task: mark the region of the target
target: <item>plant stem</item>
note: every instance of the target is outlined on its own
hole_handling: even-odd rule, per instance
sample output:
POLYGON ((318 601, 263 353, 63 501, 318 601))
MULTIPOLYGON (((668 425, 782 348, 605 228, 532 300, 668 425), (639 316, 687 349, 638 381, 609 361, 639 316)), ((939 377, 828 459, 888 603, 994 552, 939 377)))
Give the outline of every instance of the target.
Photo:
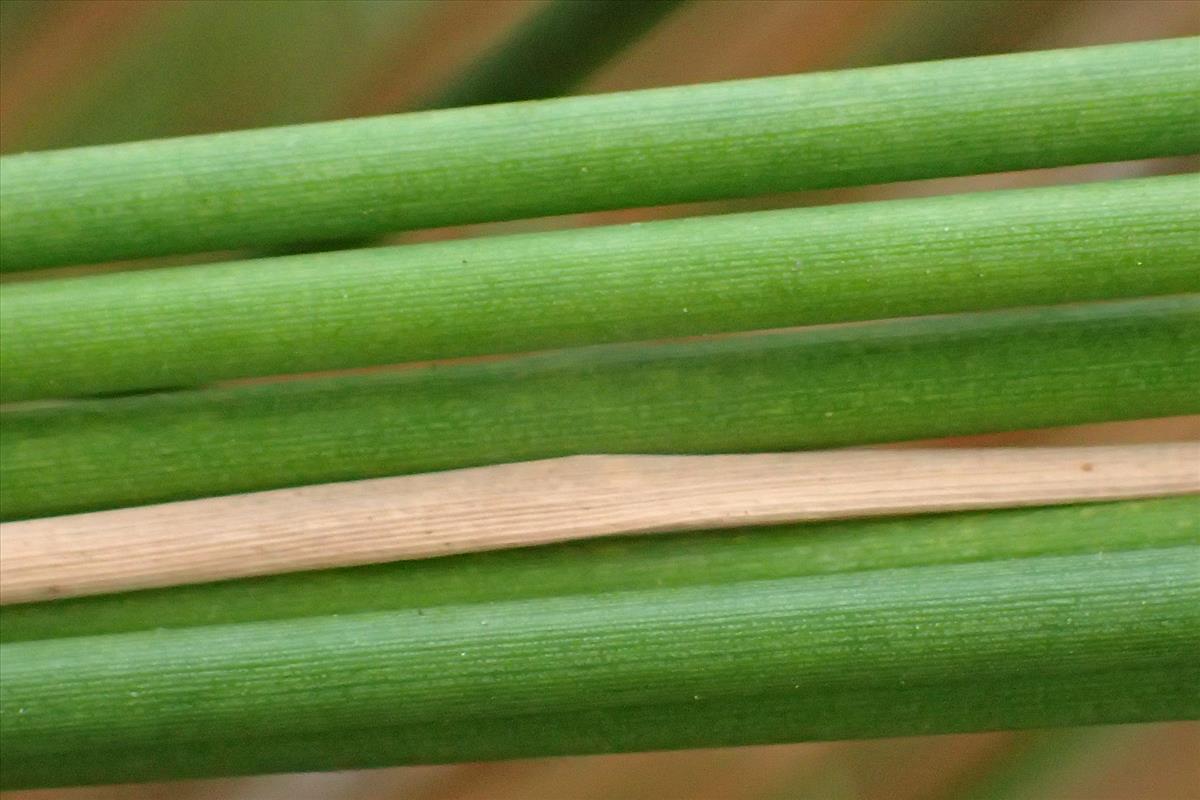
POLYGON ((577 539, 863 517, 1071 503, 1200 493, 1200 442, 1055 448, 1009 448, 855 449, 811 452, 696 456, 582 456, 250 493, 0 524, 5 557, 0 561, 0 605, 70 597, 553 543, 577 539))
POLYGON ((440 721, 385 728, 353 729, 268 739, 233 727, 223 736, 164 747, 160 743, 136 750, 105 749, 101 742, 83 752, 12 762, 1 780, 11 786, 62 785, 103 782, 339 769, 526 757, 793 742, 797 739, 863 738, 1170 719, 1181 713, 1196 716, 1200 706, 1180 704, 1193 696, 1200 672, 1191 662, 1177 668, 1082 672, 1063 678, 1047 675, 978 681, 969 676, 937 685, 857 689, 791 696, 780 694, 719 701, 575 711, 566 713, 440 721))
POLYGON ((1200 412, 1200 294, 1147 300, 912 319, 655 345, 611 345, 482 363, 425 367, 389 373, 149 395, 13 409, 0 413, 0 512, 6 518, 32 517, 308 484, 588 453, 693 453, 791 450, 1200 412))
POLYGON ((257 578, 44 603, 0 607, 0 641, 4 642, 279 619, 612 592, 653 586, 663 588, 833 574, 877 569, 1200 544, 1200 496, 1047 508, 989 511, 875 520, 855 520, 585 542, 257 578))
MULTIPOLYGON (((254 731, 253 758, 234 771, 348 767, 339 746, 312 749, 296 764, 295 741, 385 735, 387 763, 542 754, 548 731, 560 731, 570 752, 788 739, 837 738, 989 727, 1183 719, 1200 712, 1193 681, 1200 676, 1193 654, 1200 644, 1200 547, 1186 547, 976 563, 630 592, 17 643, 0 646, 0 703, 6 785, 157 778, 186 751, 194 771, 228 772, 231 765, 207 762, 197 746, 254 731), (695 729, 696 715, 756 709, 755 717, 711 730, 695 729), (497 719, 509 722, 509 736, 480 736, 497 719), (991 689, 986 711, 966 683, 991 689), (1091 702, 1081 704, 1079 691, 1059 691, 1069 682, 1088 688, 1091 702), (1014 694, 994 692, 1012 684, 1025 690, 1014 694), (912 714, 914 700, 929 707, 912 714)), ((374 763, 370 752, 351 757, 355 764, 374 763)))
POLYGON ((392 230, 602 209, 753 195, 770 192, 1192 153, 1200 149, 1200 49, 1195 38, 977 58, 451 110, 11 156, 0 159, 0 269, 11 271, 67 263, 366 236, 392 230))
POLYGON ((0 293, 0 399, 4 402, 195 385, 230 378, 334 369, 406 361, 832 322, 1200 291, 1200 175, 1185 175, 1106 183, 755 213, 301 256, 8 285, 0 293))
POLYGON ((420 105, 424 108, 445 108, 546 98, 568 93, 595 70, 649 30, 682 4, 682 0, 551 0, 470 66, 449 85, 420 105))

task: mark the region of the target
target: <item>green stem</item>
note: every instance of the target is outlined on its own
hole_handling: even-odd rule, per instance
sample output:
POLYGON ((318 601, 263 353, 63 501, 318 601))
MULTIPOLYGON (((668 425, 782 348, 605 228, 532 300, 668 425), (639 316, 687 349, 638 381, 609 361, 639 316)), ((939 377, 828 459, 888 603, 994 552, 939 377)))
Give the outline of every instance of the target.
POLYGON ((1200 496, 1074 506, 962 513, 891 519, 859 520, 634 538, 614 538, 549 546, 231 581, 41 603, 0 607, 0 642, 14 641, 425 607, 505 601, 575 594, 594 594, 648 587, 666 588, 843 573, 888 568, 1200 544, 1200 496))
MULTIPOLYGON (((417 105, 415 110, 424 110, 542 99, 570 93, 593 72, 647 32, 684 1, 680 0, 547 0, 544 5, 458 75, 444 88, 417 105)), ((344 249, 371 246, 375 237, 353 237, 333 241, 303 242, 273 248, 267 253, 275 255, 344 249)))
POLYGON ((445 108, 540 99, 569 93, 595 70, 649 30, 682 4, 682 0, 551 0, 490 51, 482 55, 448 86, 420 105, 424 108, 445 108))
POLYGON ((0 290, 0 401, 11 401, 199 385, 228 378, 325 370, 406 361, 832 322, 1200 291, 1200 174, 1085 185, 767 212, 321 254, 10 285, 0 290))
MULTIPOLYGON (((14 787, 196 777, 372 767, 525 757, 792 742, 798 739, 862 738, 1169 719, 1180 713, 1180 698, 1192 698, 1200 672, 1191 664, 1175 669, 1081 672, 1066 678, 1044 676, 973 683, 970 677, 938 685, 858 689, 803 696, 769 695, 727 701, 697 702, 510 717, 483 717, 386 728, 350 729, 312 735, 266 739, 249 730, 177 746, 119 750, 98 746, 57 760, 53 757, 9 763, 1 780, 14 787)), ((1190 705, 1183 712, 1195 716, 1200 706, 1190 705)))
MULTIPOLYGON (((1200 546, 1025 559, 517 601, 16 643, 0 646, 0 720, 6 785, 163 777, 164 766, 187 754, 191 771, 228 772, 231 766, 205 760, 206 743, 254 736, 235 771, 326 768, 348 756, 336 740, 379 737, 388 763, 540 754, 550 732, 562 733, 565 747, 578 751, 882 735, 1030 724, 1069 724, 1187 718, 1200 712, 1194 651, 1200 647, 1200 546), (696 728, 698 717, 755 714, 709 730, 696 728), (500 719, 509 724, 509 735, 483 738, 500 719), (988 704, 970 685, 988 687, 988 704)), ((350 757, 356 764, 375 763, 370 748, 350 757)))
POLYGON ((937 62, 461 109, 12 156, 0 158, 0 270, 16 270, 67 263, 366 236, 397 229, 760 194, 770 192, 1191 153, 1200 150, 1200 49, 1195 38, 937 62))
POLYGON ((655 345, 608 345, 484 363, 434 366, 386 373, 12 408, 0 414, 0 512, 6 518, 30 517, 314 483, 587 453, 690 453, 789 450, 1200 412, 1200 294, 1146 300, 910 319, 655 345))

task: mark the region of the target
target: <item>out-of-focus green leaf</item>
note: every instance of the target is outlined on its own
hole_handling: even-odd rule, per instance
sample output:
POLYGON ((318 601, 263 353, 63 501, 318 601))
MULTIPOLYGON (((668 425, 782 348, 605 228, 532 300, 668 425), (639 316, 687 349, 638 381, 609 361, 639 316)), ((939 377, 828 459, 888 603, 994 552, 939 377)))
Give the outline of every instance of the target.
POLYGON ((195 0, 156 5, 143 12, 150 15, 117 51, 40 110, 27 130, 10 132, 5 149, 39 149, 104 143, 326 119, 333 114, 347 88, 382 57, 399 29, 424 7, 423 0, 291 0, 287 3, 252 0, 195 0))
POLYGON ((538 99, 569 93, 593 71, 638 38, 679 6, 683 0, 552 0, 491 50, 485 53, 441 92, 425 101, 423 107, 438 108, 538 99))

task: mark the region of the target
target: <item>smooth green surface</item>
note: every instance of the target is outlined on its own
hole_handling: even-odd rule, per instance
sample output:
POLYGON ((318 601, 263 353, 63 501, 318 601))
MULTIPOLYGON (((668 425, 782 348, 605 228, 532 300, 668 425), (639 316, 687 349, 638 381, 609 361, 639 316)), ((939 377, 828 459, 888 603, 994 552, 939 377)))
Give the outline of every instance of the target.
POLYGON ((690 453, 789 450, 1200 412, 1200 294, 1155 299, 890 321, 654 345, 610 345, 483 363, 432 366, 389 373, 51 404, 0 411, 0 511, 4 518, 21 518, 287 486, 586 453, 690 453))
POLYGON ((1138 180, 755 213, 319 254, 0 286, 0 401, 11 401, 202 385, 216 380, 461 356, 832 322, 1200 291, 1200 174, 1138 180))
POLYGON ((839 573, 886 568, 1200 544, 1200 496, 1073 506, 962 513, 879 520, 857 520, 674 535, 624 537, 334 570, 308 572, 49 602, 0 606, 0 642, 327 615, 599 593, 649 587, 666 588, 839 573))
POLYGON ((594 71, 648 31, 682 4, 680 0, 550 0, 439 92, 421 104, 423 108, 443 108, 547 98, 569 93, 594 71))
MULTIPOLYGON (((0 726, 6 785, 158 777, 186 752, 192 775, 198 770, 231 771, 231 765, 206 763, 203 743, 241 739, 248 751, 234 771, 329 767, 331 754, 347 755, 338 740, 409 730, 382 743, 389 761, 461 760, 543 752, 549 728, 562 728, 566 740, 550 752, 638 748, 676 733, 671 746, 927 732, 987 724, 1004 727, 1051 719, 1058 724, 1182 719, 1200 713, 1200 697, 1185 680, 1200 677, 1194 654, 1200 646, 1200 546, 1022 559, 539 599, 16 643, 0 646, 0 726), (679 707, 767 710, 775 699, 773 714, 679 735, 671 719, 679 707), (1020 684, 1025 692, 993 696, 992 709, 980 711, 966 683, 992 688, 1020 684), (1116 674, 1140 677, 1140 685, 1105 685, 1107 697, 1094 684, 1116 674), (903 705, 915 695, 933 701, 909 720, 903 705), (604 714, 619 720, 617 732, 586 723, 604 714), (1090 689, 1091 702, 1081 702, 1079 691, 1057 692, 1067 681, 1090 689), (304 740, 320 738, 328 752, 310 740, 303 768, 294 759, 304 740), (532 726, 511 723, 530 715, 558 721, 532 726), (122 773, 122 763, 141 754, 142 770, 122 773), (796 709, 833 708, 841 714, 796 714, 796 709), (508 736, 494 736, 496 719, 510 722, 508 736)), ((351 756, 356 764, 374 763, 370 749, 351 756)))
POLYGON ((745 196, 771 192, 1200 152, 1200 41, 1195 38, 916 64, 481 107, 21 155, 0 158, 0 269, 8 271, 69 263, 363 236, 394 230, 600 209, 745 196))

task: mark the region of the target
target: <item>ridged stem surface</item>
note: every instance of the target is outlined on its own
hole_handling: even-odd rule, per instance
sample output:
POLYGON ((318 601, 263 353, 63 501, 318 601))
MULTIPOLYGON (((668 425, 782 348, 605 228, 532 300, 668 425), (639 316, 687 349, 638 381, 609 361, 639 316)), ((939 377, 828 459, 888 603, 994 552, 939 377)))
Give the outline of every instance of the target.
POLYGON ((411 228, 761 194, 771 192, 1194 153, 1200 150, 1200 46, 1195 38, 934 62, 439 111, 8 156, 0 160, 0 269, 8 271, 79 262, 349 238, 411 228))
POLYGON ((584 542, 229 581, 59 601, 0 607, 0 638, 3 642, 414 608, 507 601, 574 594, 600 594, 649 586, 661 588, 822 575, 892 568, 1200 544, 1200 496, 1098 504, 805 524, 584 542))
POLYGON ((336 369, 410 361, 811 324, 1200 291, 1200 175, 733 215, 308 255, 7 285, 0 289, 0 402, 195 386, 222 379, 336 369))
POLYGON ((997 561, 526 600, 18 643, 0 646, 0 721, 6 785, 163 777, 187 753, 186 773, 325 768, 376 763, 372 748, 346 753, 343 739, 374 741, 392 763, 651 747, 667 738, 673 745, 855 737, 993 727, 1185 719, 1200 713, 1195 653, 1200 643, 1200 549, 1194 546, 997 561), (231 765, 205 757, 215 741, 238 741, 247 751, 231 765), (705 712, 746 718, 710 728, 694 727, 705 712), (986 711, 972 685, 992 690, 986 711), (558 729, 564 740, 547 748, 547 734, 558 729), (495 736, 497 721, 507 722, 508 735, 495 736))
POLYGON ((0 513, 8 520, 290 486, 587 453, 688 453, 792 450, 1200 412, 1200 294, 1145 300, 900 320, 664 344, 608 345, 484 363, 438 365, 389 373, 18 407, 0 413, 0 513))

